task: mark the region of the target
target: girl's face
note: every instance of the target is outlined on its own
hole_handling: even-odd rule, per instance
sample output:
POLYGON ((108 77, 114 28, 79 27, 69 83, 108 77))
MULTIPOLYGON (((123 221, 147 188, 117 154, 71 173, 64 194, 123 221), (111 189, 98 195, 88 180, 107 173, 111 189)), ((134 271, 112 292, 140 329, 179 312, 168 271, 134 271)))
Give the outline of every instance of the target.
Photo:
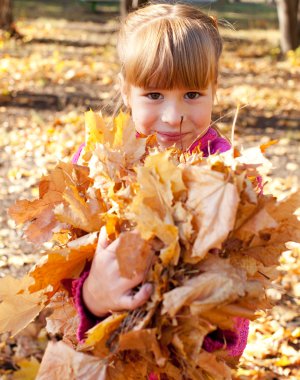
POLYGON ((132 86, 128 87, 127 95, 123 95, 126 105, 130 107, 132 111, 132 116, 137 132, 147 136, 152 134, 156 134, 159 145, 163 148, 167 148, 174 145, 180 149, 186 150, 193 142, 197 137, 206 131, 210 124, 214 95, 214 90, 211 84, 206 90, 184 88, 180 89, 165 90, 154 88, 143 88, 132 86))

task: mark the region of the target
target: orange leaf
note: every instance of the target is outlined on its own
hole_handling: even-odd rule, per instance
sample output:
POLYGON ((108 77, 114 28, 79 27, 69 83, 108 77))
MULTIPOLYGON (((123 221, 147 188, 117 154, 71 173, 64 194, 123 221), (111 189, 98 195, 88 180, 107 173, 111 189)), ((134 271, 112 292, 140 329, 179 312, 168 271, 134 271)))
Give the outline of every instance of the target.
POLYGON ((136 276, 137 274, 145 272, 149 266, 153 257, 153 252, 149 243, 142 239, 139 234, 135 231, 129 231, 120 234, 119 239, 119 243, 116 249, 116 256, 118 261, 121 277, 131 278, 130 279, 136 276))
POLYGON ((49 285, 52 285, 53 289, 52 295, 59 289, 61 280, 68 278, 73 278, 78 277, 84 267, 87 260, 91 260, 94 254, 96 246, 96 234, 91 234, 78 239, 80 245, 76 246, 76 240, 72 241, 71 248, 67 248, 54 251, 43 257, 40 261, 29 273, 30 276, 34 278, 35 282, 30 288, 30 292, 34 292, 45 288, 49 285), (89 240, 92 236, 92 242, 89 240))

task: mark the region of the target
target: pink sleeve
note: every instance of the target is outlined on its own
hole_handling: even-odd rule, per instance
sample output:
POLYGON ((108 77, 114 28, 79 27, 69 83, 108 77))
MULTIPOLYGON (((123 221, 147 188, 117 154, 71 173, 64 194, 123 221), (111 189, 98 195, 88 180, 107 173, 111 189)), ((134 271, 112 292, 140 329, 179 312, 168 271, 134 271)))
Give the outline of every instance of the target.
POLYGON ((229 355, 234 357, 237 356, 241 356, 246 346, 249 330, 249 320, 242 318, 237 317, 235 320, 235 326, 234 331, 217 329, 206 336, 204 340, 203 347, 206 351, 211 352, 221 349, 225 346, 229 355))
POLYGON ((72 293, 74 300, 75 307, 78 313, 79 317, 79 324, 77 332, 77 338, 80 343, 85 339, 85 333, 91 328, 101 321, 103 318, 98 317, 92 314, 85 305, 82 294, 82 290, 84 282, 89 274, 89 270, 85 270, 78 279, 72 281, 72 293))

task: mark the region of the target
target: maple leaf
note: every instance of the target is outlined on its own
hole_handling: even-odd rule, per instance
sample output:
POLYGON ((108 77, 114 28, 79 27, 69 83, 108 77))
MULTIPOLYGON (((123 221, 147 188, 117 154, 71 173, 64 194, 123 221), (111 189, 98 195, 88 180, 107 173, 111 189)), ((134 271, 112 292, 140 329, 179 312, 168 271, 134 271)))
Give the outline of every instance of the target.
POLYGON ((199 356, 198 359, 198 363, 199 367, 208 373, 215 380, 231 380, 231 371, 229 367, 222 361, 218 361, 216 357, 213 353, 205 352, 207 351, 202 351, 199 356))
POLYGON ((83 168, 76 165, 60 162, 56 167, 49 175, 42 178, 39 187, 40 199, 32 201, 23 200, 19 201, 9 209, 9 215, 15 220, 17 224, 21 224, 28 223, 25 233, 26 237, 31 241, 38 244, 48 241, 52 237, 53 229, 60 224, 54 214, 54 209, 56 205, 64 202, 63 193, 67 186, 77 186, 78 190, 82 191, 88 187, 90 183, 88 179, 88 168, 83 168))
POLYGON ((118 348, 120 351, 127 350, 136 350, 146 352, 152 351, 154 355, 156 362, 158 366, 163 367, 168 359, 163 355, 156 336, 157 330, 155 329, 144 329, 142 330, 134 331, 130 331, 121 335, 120 335, 118 348))
POLYGON ((140 233, 143 239, 148 240, 156 236, 165 243, 165 247, 161 252, 161 258, 165 264, 178 262, 180 251, 178 241, 178 229, 174 224, 172 213, 172 202, 173 196, 170 182, 163 184, 160 180, 158 176, 152 169, 143 167, 137 167, 137 179, 139 186, 129 208, 132 218, 137 224, 136 228, 140 233))
POLYGON ((101 162, 105 163, 106 169, 102 168, 104 172, 113 172, 109 169, 111 166, 120 167, 129 167, 143 156, 145 152, 146 142, 141 139, 137 139, 135 135, 135 130, 129 115, 121 112, 110 124, 106 124, 101 115, 97 114, 92 111, 90 111, 85 114, 86 122, 86 144, 84 148, 83 158, 85 161, 89 161, 92 155, 101 155, 101 162))
POLYGON ((82 155, 83 159, 87 161, 90 157, 95 148, 96 143, 104 143, 104 136, 105 124, 103 119, 100 114, 95 113, 91 110, 85 113, 85 145, 84 150, 82 155))
POLYGON ((182 170, 171 161, 170 157, 172 152, 171 150, 167 150, 167 151, 154 154, 147 156, 144 163, 144 167, 151 169, 157 174, 160 180, 164 184, 171 184, 171 189, 173 196, 175 196, 185 191, 186 191, 186 187, 183 181, 182 176, 182 170))
POLYGON ((96 246, 97 234, 93 233, 82 237, 69 243, 69 248, 59 249, 53 251, 44 256, 40 261, 28 274, 35 280, 34 284, 29 287, 30 291, 33 292, 46 288, 50 284, 53 288, 52 295, 58 290, 61 285, 61 280, 68 278, 75 278, 79 276, 85 265, 87 260, 91 260, 95 252, 96 246))
MULTIPOLYGON (((210 168, 201 166, 184 167, 183 174, 183 179, 188 191, 185 207, 193 214, 196 226, 197 236, 193 245, 191 255, 189 259, 193 262, 201 260, 211 248, 220 248, 222 243, 233 228, 234 224, 239 200, 239 196, 236 187, 225 179, 223 173, 214 172, 210 168)), ((189 260, 186 256, 185 261, 189 260)))
POLYGON ((203 341, 205 337, 209 332, 213 331, 214 327, 208 322, 203 319, 198 317, 190 318, 186 318, 187 314, 185 316, 177 318, 178 323, 177 327, 173 329, 172 334, 172 344, 178 352, 178 354, 190 363, 194 363, 196 366, 202 347, 203 341))
POLYGON ((78 350, 87 350, 92 351, 93 355, 103 358, 109 355, 110 351, 107 345, 107 342, 113 332, 119 327, 121 323, 128 314, 127 312, 123 313, 115 313, 105 319, 89 330, 87 332, 87 337, 84 343, 79 345, 78 350))
POLYGON ((300 222, 294 214, 300 203, 300 197, 299 193, 292 194, 287 200, 275 204, 271 203, 266 205, 266 209, 270 216, 275 220, 276 224, 262 230, 261 230, 259 234, 252 239, 249 248, 245 248, 242 253, 250 256, 261 262, 265 266, 277 265, 279 255, 285 250, 285 243, 288 241, 300 241, 300 222))
POLYGON ((47 332, 54 336, 57 334, 62 334, 64 342, 71 344, 77 344, 77 339, 76 335, 79 323, 79 317, 74 305, 73 300, 69 297, 65 291, 58 291, 51 299, 46 309, 51 310, 51 315, 46 318, 47 323, 46 328, 47 332))
POLYGON ((244 272, 236 269, 230 265, 229 261, 212 256, 208 256, 201 264, 198 268, 200 274, 183 282, 183 286, 179 286, 168 292, 164 293, 163 300, 163 308, 162 313, 167 313, 171 316, 175 316, 178 311, 184 306, 190 306, 191 313, 195 316, 226 303, 229 303, 245 295, 246 278, 244 272))
POLYGON ((99 231, 104 222, 99 214, 101 210, 100 206, 92 211, 91 210, 88 203, 83 199, 78 190, 75 186, 70 186, 64 190, 63 199, 66 202, 60 204, 55 207, 54 212, 55 215, 58 220, 63 223, 70 224, 72 227, 82 229, 83 231, 90 232, 99 231))
POLYGON ((87 374, 90 380, 105 380, 106 366, 99 363, 99 358, 83 353, 75 351, 74 349, 62 341, 57 342, 49 342, 43 357, 36 380, 49 380, 66 379, 73 380, 86 378, 87 374))
POLYGON ((33 279, 26 275, 23 279, 15 279, 9 276, 0 279, 0 299, 2 299, 0 306, 0 333, 6 332, 10 332, 13 337, 15 335, 33 321, 34 319, 44 307, 47 300, 45 293, 46 289, 36 292, 30 294, 28 291, 29 286, 33 283, 33 279))
POLYGON ((120 273, 122 277, 132 278, 138 274, 145 272, 151 263, 153 256, 153 252, 150 244, 140 237, 138 233, 134 231, 128 231, 120 234, 119 239, 119 243, 116 249, 116 256, 118 261, 120 273))

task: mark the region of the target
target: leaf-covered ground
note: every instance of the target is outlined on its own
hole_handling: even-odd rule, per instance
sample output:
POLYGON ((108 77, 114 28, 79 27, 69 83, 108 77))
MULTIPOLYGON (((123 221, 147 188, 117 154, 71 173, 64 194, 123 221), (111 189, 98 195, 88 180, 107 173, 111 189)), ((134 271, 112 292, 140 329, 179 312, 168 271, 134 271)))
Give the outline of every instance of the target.
MULTIPOLYGON (((113 106, 116 93, 116 78, 119 69, 115 52, 116 31, 119 23, 114 16, 99 13, 79 18, 69 14, 68 20, 63 13, 59 18, 46 18, 51 12, 50 8, 33 19, 20 17, 17 26, 24 40, 7 39, 3 34, 0 41, 1 56, 0 67, 0 201, 2 206, 0 212, 0 264, 1 276, 8 274, 19 277, 34 263, 44 247, 38 248, 22 240, 22 231, 16 229, 12 221, 7 218, 6 210, 16 199, 37 197, 37 180, 60 159, 69 160, 84 138, 83 112, 90 107, 96 109, 104 105, 113 106)), ((222 60, 220 84, 213 120, 221 118, 218 125, 230 138, 233 116, 238 102, 243 108, 239 111, 234 144, 247 147, 277 139, 278 143, 270 147, 267 154, 275 167, 269 175, 270 182, 265 188, 281 198, 292 191, 296 191, 300 178, 300 92, 299 88, 300 60, 295 53, 283 61, 278 58, 278 32, 272 29, 257 30, 249 29, 238 31, 222 29, 225 45, 224 55, 222 60)), ((282 255, 282 274, 271 296, 276 305, 270 314, 252 323, 248 346, 242 359, 240 368, 235 372, 236 379, 298 379, 300 375, 300 321, 299 317, 300 301, 300 251, 295 248, 282 255)), ((48 339, 43 328, 45 315, 13 339, 5 335, 0 338, 0 379, 33 379, 48 339)), ((83 8, 75 8, 83 13, 83 8)))

